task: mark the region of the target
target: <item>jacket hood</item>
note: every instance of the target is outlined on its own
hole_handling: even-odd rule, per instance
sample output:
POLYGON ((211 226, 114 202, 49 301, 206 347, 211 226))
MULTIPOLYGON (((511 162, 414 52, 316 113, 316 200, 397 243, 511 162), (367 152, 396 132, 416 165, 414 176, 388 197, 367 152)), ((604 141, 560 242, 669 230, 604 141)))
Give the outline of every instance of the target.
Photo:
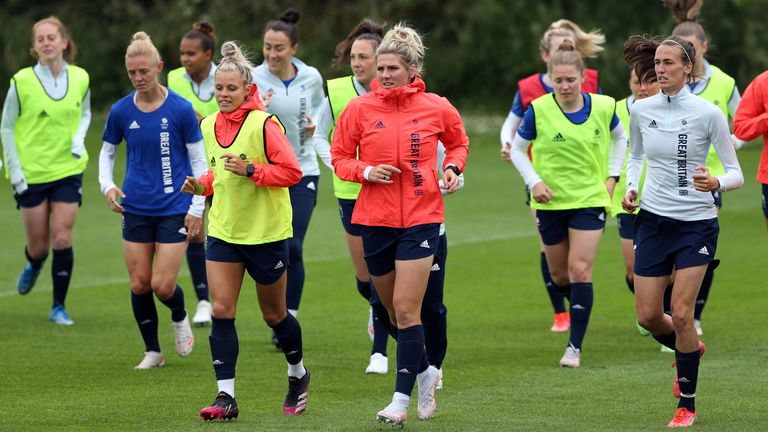
POLYGON ((408 84, 390 89, 386 89, 381 86, 377 78, 375 78, 371 83, 371 90, 379 97, 383 99, 388 99, 397 97, 401 95, 405 96, 426 91, 426 86, 420 76, 416 76, 412 82, 408 84))

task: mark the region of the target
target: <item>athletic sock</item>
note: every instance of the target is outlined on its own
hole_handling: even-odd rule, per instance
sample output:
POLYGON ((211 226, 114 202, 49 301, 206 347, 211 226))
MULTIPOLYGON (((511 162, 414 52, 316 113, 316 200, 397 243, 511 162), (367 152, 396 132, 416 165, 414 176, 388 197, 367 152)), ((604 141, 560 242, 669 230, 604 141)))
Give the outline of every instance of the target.
POLYGON ((666 314, 671 316, 671 298, 672 294, 673 284, 669 283, 671 284, 668 284, 665 290, 663 302, 664 311, 666 314))
POLYGON ((446 355, 448 341, 447 340, 447 310, 443 304, 432 308, 426 314, 423 306, 422 311, 422 323, 425 335, 426 361, 435 367, 440 368, 446 355))
POLYGON ((569 342, 572 347, 581 350, 582 343, 587 329, 593 303, 593 284, 590 282, 582 283, 571 283, 570 288, 570 319, 571 323, 570 328, 570 337, 569 342))
POLYGON ((144 294, 136 294, 131 291, 131 303, 135 319, 137 323, 143 340, 145 344, 145 351, 150 351, 161 352, 158 336, 158 317, 156 307, 154 301, 153 294, 151 291, 144 294))
POLYGON ((708 268, 705 274, 696 300, 694 314, 694 319, 700 320, 704 308, 706 304, 711 287, 713 282, 714 274, 714 269, 708 268))
POLYGON ((653 335, 653 338, 663 345, 670 349, 675 349, 676 341, 676 334, 673 330, 671 333, 664 335, 653 335))
POLYGON ((183 320, 187 315, 184 304, 184 297, 182 288, 177 284, 173 293, 169 298, 164 300, 157 297, 161 302, 171 310, 171 317, 173 322, 179 322, 183 320))
POLYGON ((379 353, 387 357, 387 344, 389 336, 389 332, 378 316, 377 316, 374 308, 372 306, 371 313, 373 316, 373 326, 374 334, 371 354, 379 353))
POLYGON ((546 259, 545 252, 540 252, 540 266, 542 277, 555 313, 561 313, 566 311, 564 301, 564 295, 558 292, 556 285, 553 283, 546 259))
POLYGON ((378 320, 378 323, 384 328, 386 332, 396 340, 398 339, 398 331, 396 327, 391 323, 389 315, 385 307, 380 303, 376 302, 371 304, 372 309, 374 314, 374 321, 378 320))
POLYGON ((25 247, 24 253, 26 258, 31 265, 34 270, 39 270, 43 267, 44 263, 48 256, 47 252, 41 257, 36 259, 31 257, 29 253, 27 248, 25 247))
POLYGON ((414 386, 418 374, 426 361, 424 361, 424 334, 422 325, 421 324, 398 330, 397 357, 397 373, 395 391, 402 394, 410 396, 414 386))
POLYGON ((205 260, 205 250, 204 245, 201 241, 200 243, 189 243, 186 252, 187 262, 194 288, 198 301, 209 300, 209 296, 205 260))
POLYGON ((409 403, 410 399, 410 395, 405 394, 397 392, 394 392, 392 400, 392 404, 396 406, 399 410, 406 411, 408 410, 409 403))
MULTIPOLYGON (((570 302, 571 298, 571 287, 572 285, 570 283, 562 286, 556 285, 552 280, 551 285, 552 289, 562 298, 567 298, 570 302)), ((565 309, 563 309, 564 313, 565 309)))
POLYGON ((634 295, 635 290, 634 283, 629 277, 625 275, 625 281, 628 288, 633 295, 634 295))
POLYGON ((235 397, 234 389, 235 385, 235 379, 233 378, 231 379, 217 380, 218 392, 224 392, 233 398, 235 397))
POLYGON ((366 300, 370 301, 371 297, 371 289, 372 289, 370 281, 362 281, 356 278, 356 287, 358 291, 366 300))
MULTIPOLYGON (((212 328, 209 340, 213 365, 216 377, 218 381, 234 379, 236 363, 239 351, 239 343, 235 325, 235 318, 228 319, 212 317, 212 328)), ((234 397, 234 382, 233 383, 233 392, 229 395, 234 397)))
POLYGON ((53 257, 51 269, 51 273, 53 285, 53 307, 59 305, 64 306, 65 301, 69 286, 73 267, 73 249, 70 247, 65 249, 53 250, 53 257))
POLYGON ((695 411, 695 395, 697 383, 700 360, 700 350, 688 353, 683 353, 676 350, 675 355, 676 359, 678 380, 681 396, 678 404, 678 408, 685 408, 691 411, 695 411))
POLYGON ((274 331, 279 343, 280 347, 283 351, 286 359, 289 365, 297 365, 303 359, 301 327, 298 320, 292 314, 288 313, 285 319, 273 326, 269 325, 274 331))
POLYGON ((301 360, 296 364, 288 364, 288 371, 287 373, 289 377, 293 377, 301 379, 306 374, 306 370, 303 363, 303 360, 301 360))

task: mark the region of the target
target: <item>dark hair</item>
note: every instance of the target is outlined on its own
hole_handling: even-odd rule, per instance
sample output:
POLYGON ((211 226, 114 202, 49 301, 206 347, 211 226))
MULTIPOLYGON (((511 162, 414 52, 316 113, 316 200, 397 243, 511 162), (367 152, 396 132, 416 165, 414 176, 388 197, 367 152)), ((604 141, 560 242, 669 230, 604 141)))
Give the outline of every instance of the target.
POLYGON ((566 38, 558 47, 554 55, 551 57, 547 66, 549 71, 555 66, 562 65, 570 65, 575 66, 581 74, 585 69, 582 55, 576 48, 572 40, 566 38))
POLYGON ((357 24, 349 34, 341 41, 336 45, 333 65, 331 66, 336 67, 347 62, 349 59, 353 43, 358 40, 372 40, 374 52, 378 47, 381 42, 384 35, 384 24, 380 24, 369 18, 364 18, 361 22, 357 24))
MULTIPOLYGON (((677 47, 680 51, 680 57, 683 64, 690 63, 695 66, 696 53, 693 44, 686 40, 676 36, 671 36, 667 38, 645 36, 632 36, 625 42, 623 52, 625 61, 629 66, 633 68, 639 80, 644 83, 653 82, 656 78, 654 59, 657 48, 661 45, 665 45, 677 47)), ((692 74, 689 79, 693 78, 692 74)))
POLYGON ((299 36, 297 27, 296 25, 300 17, 300 12, 294 8, 289 8, 282 13, 277 19, 269 21, 266 25, 264 30, 264 34, 270 30, 285 33, 288 37, 292 46, 297 45, 299 36))
POLYGON ((696 16, 703 4, 703 0, 665 0, 667 7, 671 10, 674 17, 678 23, 672 31, 672 36, 687 37, 693 36, 703 43, 708 41, 708 37, 704 29, 696 20, 696 16))
POLYGON ((193 29, 186 33, 183 37, 183 39, 197 39, 201 42, 204 52, 209 50, 213 54, 216 44, 215 33, 215 29, 213 24, 203 21, 199 22, 195 22, 192 27, 193 29))
POLYGON ((40 25, 46 24, 50 24, 56 27, 61 37, 68 41, 67 46, 64 50, 63 55, 64 59, 69 63, 74 63, 77 52, 77 48, 68 30, 58 17, 52 15, 38 21, 33 25, 32 42, 32 46, 30 49, 30 53, 34 58, 38 59, 38 55, 34 48, 35 38, 35 32, 40 25))

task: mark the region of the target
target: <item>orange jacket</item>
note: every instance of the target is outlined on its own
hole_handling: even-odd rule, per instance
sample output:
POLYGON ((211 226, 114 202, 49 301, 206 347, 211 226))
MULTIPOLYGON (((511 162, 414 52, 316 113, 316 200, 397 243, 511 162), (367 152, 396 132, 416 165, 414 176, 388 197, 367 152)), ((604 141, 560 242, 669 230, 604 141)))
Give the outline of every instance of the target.
POLYGON ((757 181, 763 184, 768 184, 768 70, 759 75, 749 84, 742 97, 736 112, 733 123, 734 129, 734 134, 740 139, 746 141, 750 141, 762 135, 764 143, 757 175, 757 181))
POLYGON ((432 93, 425 93, 425 83, 418 76, 411 84, 391 89, 380 88, 374 80, 373 91, 351 100, 337 122, 331 146, 332 162, 336 175, 344 180, 362 183, 362 188, 357 200, 352 218, 353 223, 365 225, 404 228, 430 223, 440 223, 444 221, 443 203, 436 170, 438 138, 445 146, 446 158, 443 167, 454 165, 463 172, 468 151, 469 142, 459 112, 444 98, 432 93), (387 164, 397 167, 402 173, 392 175, 393 184, 379 184, 366 181, 363 174, 366 167, 387 164))

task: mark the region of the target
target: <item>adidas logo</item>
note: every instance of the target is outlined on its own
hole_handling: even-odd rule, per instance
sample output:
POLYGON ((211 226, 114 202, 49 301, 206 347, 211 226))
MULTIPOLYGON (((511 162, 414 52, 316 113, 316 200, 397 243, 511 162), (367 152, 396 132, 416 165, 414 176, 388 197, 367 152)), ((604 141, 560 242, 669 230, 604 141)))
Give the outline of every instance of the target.
POLYGON ((436 263, 434 265, 433 263, 433 267, 432 265, 431 271, 440 271, 440 266, 436 263))
POLYGON ((188 233, 185 227, 181 227, 178 231, 179 233, 183 235, 187 235, 188 233))
POLYGON ((605 220, 605 212, 601 212, 601 213, 598 218, 600 220, 604 222, 605 220))
POLYGON ((378 121, 375 125, 374 129, 380 129, 385 128, 385 126, 382 121, 378 121))
POLYGON ((420 245, 421 248, 425 248, 429 249, 430 247, 430 246, 427 240, 424 240, 420 245))
POLYGON ((39 117, 40 118, 47 118, 51 116, 44 110, 40 112, 39 117))
POLYGON ((56 273, 56 276, 59 276, 64 277, 69 276, 69 272, 65 271, 61 271, 56 273))
POLYGON ((212 362, 212 363, 214 366, 218 365, 222 365, 225 363, 217 359, 212 362))
POLYGON ((399 370, 398 369, 397 373, 409 374, 410 376, 411 372, 406 368, 403 368, 399 370))
POLYGON ((316 190, 316 187, 314 182, 311 182, 307 184, 307 188, 314 191, 316 190))
POLYGON ((207 289, 208 287, 206 283, 201 283, 197 285, 196 284, 195 289, 207 289))
POLYGON ((298 350, 294 350, 292 351, 285 354, 286 355, 292 355, 298 353, 298 350))
POLYGON ((681 119, 681 124, 682 126, 686 126, 687 125, 687 121, 683 119, 682 121, 681 119))
POLYGON ((281 259, 275 266, 274 269, 275 270, 285 267, 281 259))
POLYGON ((657 123, 656 124, 655 120, 652 120, 649 125, 648 127, 651 128, 658 128, 657 123))
POLYGON ((677 380, 681 383, 688 383, 691 381, 685 377, 681 377, 677 380))
POLYGON ((571 308, 574 309, 579 310, 583 310, 585 309, 582 305, 578 304, 574 304, 576 305, 571 305, 571 308))
POLYGON ((139 325, 145 325, 153 322, 154 321, 150 319, 146 319, 144 320, 140 322, 139 321, 139 325))
POLYGON ((135 120, 129 125, 129 129, 139 129, 140 127, 138 123, 135 120))
POLYGON ((699 249, 698 253, 704 255, 710 255, 706 246, 704 246, 700 249, 699 249))
POLYGON ((566 140, 562 135, 561 133, 558 133, 554 136, 553 141, 556 142, 565 142, 566 140))

